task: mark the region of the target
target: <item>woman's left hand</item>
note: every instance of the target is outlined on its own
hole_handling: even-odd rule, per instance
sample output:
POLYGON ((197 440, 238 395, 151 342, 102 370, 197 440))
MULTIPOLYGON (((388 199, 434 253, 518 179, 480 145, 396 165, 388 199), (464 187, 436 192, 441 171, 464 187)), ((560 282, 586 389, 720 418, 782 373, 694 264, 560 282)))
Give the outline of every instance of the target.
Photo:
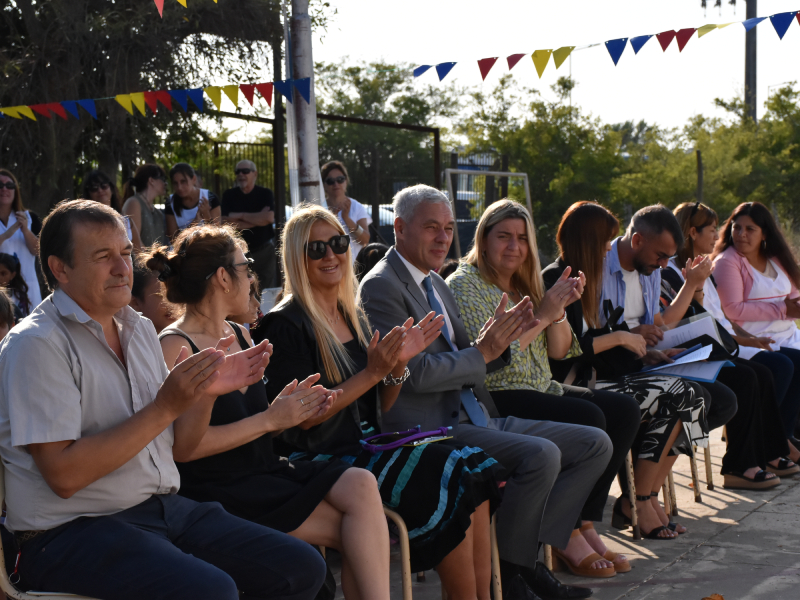
MULTIPOLYGON (((268 364, 273 348, 267 339, 258 345, 226 356, 223 364, 218 370, 220 375, 212 384, 206 392, 211 396, 219 396, 257 383, 262 380, 265 368, 268 364)), ((217 349, 227 348, 236 338, 232 335, 218 342, 217 349)))
POLYGON ((210 206, 208 200, 202 197, 199 202, 198 209, 198 216, 205 221, 210 221, 211 217, 210 206))
POLYGON ((435 312, 431 311, 414 326, 409 328, 406 332, 406 337, 398 358, 398 363, 405 364, 412 358, 424 350, 439 336, 444 323, 444 315, 435 316, 435 312))
POLYGON ((25 211, 16 211, 15 214, 16 219, 20 226, 20 228, 23 232, 23 233, 27 232, 29 228, 27 215, 25 211))
POLYGON ((576 296, 575 292, 564 305, 565 307, 581 299, 583 293, 585 288, 586 283, 586 279, 585 274, 580 270, 577 277, 572 279, 577 283, 574 290, 577 294, 576 296))

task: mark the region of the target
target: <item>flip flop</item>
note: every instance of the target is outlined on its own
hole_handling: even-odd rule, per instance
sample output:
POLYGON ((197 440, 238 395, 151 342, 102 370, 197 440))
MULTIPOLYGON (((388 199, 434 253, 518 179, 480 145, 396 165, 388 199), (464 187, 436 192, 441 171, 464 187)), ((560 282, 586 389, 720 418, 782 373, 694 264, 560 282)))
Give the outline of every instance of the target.
POLYGON ((730 473, 724 475, 724 489, 752 490, 764 490, 773 488, 781 483, 780 477, 776 476, 772 478, 767 478, 767 471, 763 470, 759 470, 752 478, 745 477, 742 473, 730 473))

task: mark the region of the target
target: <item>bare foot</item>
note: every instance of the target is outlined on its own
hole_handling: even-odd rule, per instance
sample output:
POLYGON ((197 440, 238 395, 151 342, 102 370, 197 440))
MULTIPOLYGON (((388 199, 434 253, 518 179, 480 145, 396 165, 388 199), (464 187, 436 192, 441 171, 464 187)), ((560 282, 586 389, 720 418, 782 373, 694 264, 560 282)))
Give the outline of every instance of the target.
MULTIPOLYGON (((595 529, 592 527, 581 530, 581 534, 591 548, 601 556, 604 556, 608 549, 595 529)), ((616 558, 613 562, 614 563, 620 564, 628 560, 625 554, 618 554, 616 558)), ((592 522, 588 521, 582 521, 582 525, 592 522)))
MULTIPOLYGON (((651 501, 642 501, 636 500, 638 521, 642 534, 646 535, 655 529, 664 525, 659 516, 654 509, 651 501)), ((678 534, 668 529, 663 529, 657 536, 661 538, 675 538, 678 534)), ((622 503, 622 511, 626 516, 630 516, 630 504, 625 497, 622 503)))
MULTIPOLYGON (((651 504, 654 510, 661 522, 661 524, 668 527, 670 522, 669 516, 665 512, 657 496, 651 496, 651 504)), ((680 534, 684 533, 688 530, 685 526, 676 523, 675 533, 680 534)))
MULTIPOLYGON (((596 551, 593 549, 582 535, 576 535, 571 537, 568 544, 563 553, 568 560, 576 567, 588 556, 596 551)), ((613 563, 605 559, 599 559, 588 566, 593 569, 613 568, 613 563)))

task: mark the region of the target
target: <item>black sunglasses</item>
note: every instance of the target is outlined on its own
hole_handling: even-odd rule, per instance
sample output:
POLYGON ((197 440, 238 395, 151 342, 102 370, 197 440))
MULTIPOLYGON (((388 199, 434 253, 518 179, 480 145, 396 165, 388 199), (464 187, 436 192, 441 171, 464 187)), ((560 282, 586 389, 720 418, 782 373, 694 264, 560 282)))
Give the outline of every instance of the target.
POLYGON ((247 168, 243 168, 241 169, 236 169, 235 172, 236 175, 243 174, 247 175, 255 171, 252 169, 247 168))
POLYGON ((109 189, 111 184, 107 183, 99 183, 101 184, 96 184, 89 187, 88 189, 90 193, 93 193, 102 190, 104 191, 109 189))
MULTIPOLYGON (((248 273, 252 273, 251 266, 254 262, 254 259, 250 258, 246 258, 245 262, 238 263, 234 263, 231 267, 235 269, 241 266, 248 265, 248 273)), ((206 277, 206 280, 210 279, 217 271, 216 269, 206 277)))
POLYGON ((325 179, 325 183, 330 186, 335 184, 339 184, 343 183, 347 181, 347 178, 344 176, 340 176, 333 178, 334 177, 327 178, 325 179))
POLYGON ((12 181, 6 181, 8 182, 4 182, 4 183, 0 182, 0 188, 4 187, 7 189, 12 190, 16 189, 16 184, 12 181))
POLYGON ((306 243, 305 248, 307 256, 312 260, 319 260, 325 257, 327 253, 326 247, 329 246, 334 254, 340 255, 346 253, 350 243, 350 237, 347 235, 339 235, 331 237, 328 241, 317 240, 306 243))

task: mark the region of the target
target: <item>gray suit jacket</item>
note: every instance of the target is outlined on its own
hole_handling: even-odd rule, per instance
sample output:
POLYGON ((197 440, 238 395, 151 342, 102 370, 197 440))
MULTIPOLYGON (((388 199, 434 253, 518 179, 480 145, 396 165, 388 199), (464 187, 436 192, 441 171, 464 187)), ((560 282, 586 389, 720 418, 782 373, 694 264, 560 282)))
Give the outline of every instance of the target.
MULTIPOLYGON (((441 335, 425 350, 409 362, 410 377, 403 385, 399 398, 392 409, 381 417, 382 431, 398 431, 419 425, 425 430, 451 425, 455 431, 460 420, 467 420, 461 409, 460 391, 464 388, 472 388, 476 396, 484 405, 490 416, 499 416, 490 395, 483 385, 487 373, 507 366, 510 359, 509 350, 500 358, 487 365, 480 351, 472 347, 454 297, 442 278, 431 272, 433 284, 442 300, 453 326, 457 351, 453 351, 446 339, 441 335)), ((389 252, 364 278, 360 286, 359 295, 372 327, 384 335, 394 327, 402 324, 411 316, 417 322, 431 310, 425 294, 415 281, 393 247, 389 252)))

